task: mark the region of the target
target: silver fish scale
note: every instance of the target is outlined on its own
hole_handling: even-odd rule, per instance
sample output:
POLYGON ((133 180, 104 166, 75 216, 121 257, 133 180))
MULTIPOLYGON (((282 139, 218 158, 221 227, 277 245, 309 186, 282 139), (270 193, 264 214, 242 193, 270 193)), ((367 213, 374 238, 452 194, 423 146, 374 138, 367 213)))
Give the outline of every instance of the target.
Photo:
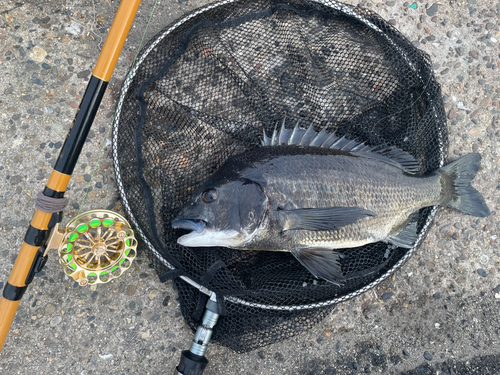
MULTIPOLYGON (((326 231, 317 231, 299 230, 285 231, 276 245, 282 247, 284 238, 289 246, 303 246, 337 248, 360 246, 365 243, 383 240, 399 231, 407 221, 410 214, 421 208, 442 203, 440 175, 422 178, 406 175, 400 168, 369 158, 357 157, 345 152, 319 153, 316 148, 303 148, 293 151, 294 155, 287 155, 287 150, 294 146, 279 146, 269 148, 262 161, 252 164, 251 169, 259 171, 267 182, 264 192, 271 202, 270 221, 279 221, 279 209, 325 208, 330 207, 359 207, 375 212, 378 217, 369 217, 336 230, 326 231)), ((278 238, 281 234, 269 232, 269 236, 278 238)), ((277 248, 273 250, 288 250, 277 248)))

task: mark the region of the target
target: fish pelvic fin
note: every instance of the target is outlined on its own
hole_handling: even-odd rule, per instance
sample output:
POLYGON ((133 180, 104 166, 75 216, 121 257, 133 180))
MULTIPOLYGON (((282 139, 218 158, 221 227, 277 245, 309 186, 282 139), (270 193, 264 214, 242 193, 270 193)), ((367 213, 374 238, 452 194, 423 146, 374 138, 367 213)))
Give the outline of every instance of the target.
POLYGON ((345 278, 341 269, 340 259, 344 256, 341 254, 328 248, 296 248, 289 250, 303 266, 317 278, 321 278, 329 282, 338 286, 342 286, 345 282, 345 278))
POLYGON ((299 127, 298 121, 292 130, 285 127, 285 118, 281 124, 279 132, 275 126, 272 136, 268 137, 264 130, 262 145, 267 146, 293 145, 305 147, 316 147, 340 150, 351 153, 357 156, 370 158, 393 165, 410 174, 416 174, 420 169, 420 162, 410 154, 396 147, 383 144, 375 146, 366 145, 365 143, 338 136, 333 133, 328 133, 325 127, 319 132, 315 131, 313 122, 307 129, 299 127))
POLYGON ((486 204, 484 199, 480 193, 470 185, 480 167, 481 155, 477 153, 472 153, 464 156, 439 170, 448 181, 446 188, 451 189, 451 199, 442 205, 455 209, 464 213, 479 217, 486 217, 490 215, 490 211, 486 204))
POLYGON ((354 223, 359 220, 368 217, 377 217, 376 213, 359 207, 330 207, 326 208, 311 208, 288 210, 283 209, 278 211, 279 214, 284 220, 283 230, 299 230, 322 231, 334 230, 354 223))

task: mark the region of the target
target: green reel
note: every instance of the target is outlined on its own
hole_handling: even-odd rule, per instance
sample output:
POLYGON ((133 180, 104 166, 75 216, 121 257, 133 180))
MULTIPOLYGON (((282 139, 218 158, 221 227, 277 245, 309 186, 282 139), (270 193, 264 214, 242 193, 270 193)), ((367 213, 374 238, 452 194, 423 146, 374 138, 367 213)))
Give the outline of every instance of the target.
POLYGON ((78 282, 80 286, 92 285, 100 283, 105 283, 121 276, 131 265, 137 254, 137 241, 129 224, 122 216, 114 212, 105 210, 95 210, 82 213, 69 222, 63 230, 55 229, 48 248, 58 248, 59 260, 66 274, 78 282))

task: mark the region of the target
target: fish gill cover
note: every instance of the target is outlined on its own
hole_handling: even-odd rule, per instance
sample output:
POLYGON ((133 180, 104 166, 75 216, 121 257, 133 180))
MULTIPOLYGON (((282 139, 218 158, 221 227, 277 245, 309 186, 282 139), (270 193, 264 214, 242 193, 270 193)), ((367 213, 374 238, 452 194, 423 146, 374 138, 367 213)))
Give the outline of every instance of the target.
MULTIPOLYGON (((343 251, 342 270, 346 280, 341 286, 316 278, 289 253, 233 250, 226 248, 188 248, 176 244, 181 230, 172 228, 172 222, 195 190, 232 156, 261 146, 264 131, 269 135, 284 118, 289 129, 299 121, 305 128, 312 123, 316 132, 325 131, 373 146, 384 144, 404 150, 417 159, 421 166, 419 174, 425 175, 439 168, 444 162, 448 143, 445 116, 439 86, 434 79, 429 57, 415 47, 393 27, 373 12, 332 1, 243 1, 223 1, 195 11, 160 32, 144 49, 125 82, 114 125, 113 148, 118 186, 127 212, 145 242, 153 265, 160 275, 175 267, 174 280, 184 318, 194 331, 206 301, 205 295, 177 277, 183 274, 214 292, 224 303, 224 312, 214 329, 212 340, 241 352, 250 350, 290 337, 310 328, 326 316, 336 304, 360 294, 379 283, 402 265, 415 250, 400 248, 381 242, 343 251)), ((435 210, 431 207, 420 210, 417 228, 422 241, 435 210)))

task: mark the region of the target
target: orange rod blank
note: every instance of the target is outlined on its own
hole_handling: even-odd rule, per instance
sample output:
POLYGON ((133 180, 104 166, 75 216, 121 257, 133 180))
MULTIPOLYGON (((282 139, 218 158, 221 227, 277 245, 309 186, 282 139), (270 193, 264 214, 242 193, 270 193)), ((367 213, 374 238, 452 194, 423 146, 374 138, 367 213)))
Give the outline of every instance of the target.
POLYGON ((36 211, 31 222, 31 226, 38 229, 43 230, 44 230, 48 229, 48 225, 52 216, 52 214, 40 210, 36 210, 36 211))
POLYGON ((94 76, 104 81, 109 82, 126 38, 131 26, 141 0, 123 0, 120 5, 98 60, 93 72, 94 76))
POLYGON ((23 242, 23 244, 16 259, 13 269, 8 280, 9 284, 18 287, 22 287, 26 286, 25 282, 26 280, 35 256, 39 247, 32 246, 23 242))
POLYGON ((71 177, 71 175, 61 173, 55 170, 53 170, 50 176, 46 186, 51 189, 58 192, 65 192, 66 189, 71 177))
POLYGON ((2 348, 13 320, 16 312, 19 305, 20 301, 11 301, 1 297, 0 302, 0 349, 2 348))

